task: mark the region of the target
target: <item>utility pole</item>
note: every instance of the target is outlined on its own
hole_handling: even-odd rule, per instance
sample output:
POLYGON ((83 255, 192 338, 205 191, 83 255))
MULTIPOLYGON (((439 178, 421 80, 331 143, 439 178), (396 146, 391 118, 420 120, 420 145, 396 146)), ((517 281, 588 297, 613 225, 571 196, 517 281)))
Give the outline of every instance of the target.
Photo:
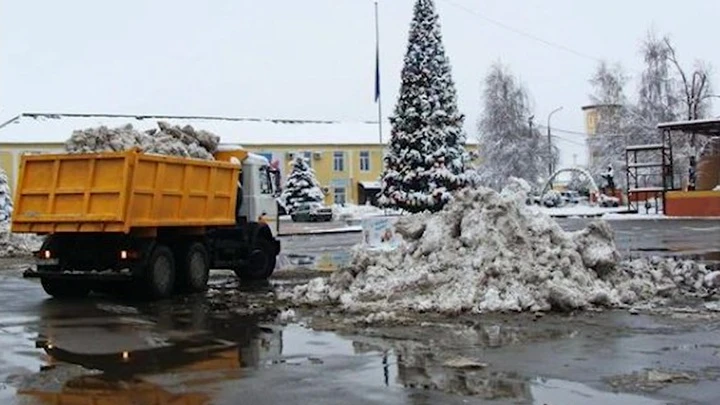
POLYGON ((547 132, 548 152, 548 177, 551 177, 553 174, 553 161, 552 146, 551 123, 551 119, 554 114, 562 110, 563 109, 562 105, 551 112, 548 116, 547 132))
POLYGON ((529 131, 529 135, 531 139, 533 136, 533 123, 534 115, 531 115, 528 119, 529 131))

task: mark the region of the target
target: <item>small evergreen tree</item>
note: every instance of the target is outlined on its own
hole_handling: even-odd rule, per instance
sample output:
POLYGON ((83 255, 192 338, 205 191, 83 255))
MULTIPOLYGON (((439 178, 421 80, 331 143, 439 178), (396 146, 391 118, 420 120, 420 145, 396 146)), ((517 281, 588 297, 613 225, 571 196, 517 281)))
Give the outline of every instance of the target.
POLYGON ((314 170, 310 167, 306 159, 298 153, 295 158, 291 163, 292 169, 287 179, 282 193, 279 199, 279 203, 285 208, 288 213, 294 212, 301 203, 310 202, 322 202, 324 197, 318 181, 317 181, 314 170))
POLYGON ((13 207, 12 197, 9 185, 9 181, 7 175, 4 170, 0 167, 0 222, 8 221, 12 215, 13 207))
POLYGON ((466 185, 465 167, 466 155, 464 146, 466 138, 462 128, 464 116, 458 112, 455 86, 451 76, 451 70, 442 42, 440 27, 433 0, 417 0, 409 33, 409 42, 401 75, 402 80, 399 97, 394 114, 390 119, 392 127, 390 144, 385 160, 379 204, 389 208, 398 208, 411 212, 438 211, 452 198, 450 193, 466 185))

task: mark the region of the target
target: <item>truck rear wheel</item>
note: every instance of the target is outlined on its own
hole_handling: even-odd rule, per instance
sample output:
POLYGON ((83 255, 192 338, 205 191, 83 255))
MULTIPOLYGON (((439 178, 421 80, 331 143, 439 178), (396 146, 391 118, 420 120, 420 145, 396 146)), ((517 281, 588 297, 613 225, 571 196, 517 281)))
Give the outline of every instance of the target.
POLYGON ((272 242, 264 238, 260 238, 256 242, 252 250, 248 259, 248 265, 235 271, 237 276, 242 280, 251 281, 266 280, 271 276, 275 268, 276 262, 275 248, 273 246, 272 242))
POLYGON ((149 295, 153 298, 166 298, 171 296, 174 290, 175 274, 175 261, 171 250, 167 246, 159 245, 155 247, 148 261, 145 276, 145 287, 149 295))
POLYGON ((71 280, 55 279, 41 278, 41 285, 46 293, 58 299, 83 298, 89 294, 90 290, 89 286, 85 283, 71 280))
POLYGON ((209 277, 209 260, 207 250, 202 243, 195 242, 191 244, 185 253, 178 272, 179 284, 180 288, 184 291, 191 292, 201 292, 206 290, 209 277))

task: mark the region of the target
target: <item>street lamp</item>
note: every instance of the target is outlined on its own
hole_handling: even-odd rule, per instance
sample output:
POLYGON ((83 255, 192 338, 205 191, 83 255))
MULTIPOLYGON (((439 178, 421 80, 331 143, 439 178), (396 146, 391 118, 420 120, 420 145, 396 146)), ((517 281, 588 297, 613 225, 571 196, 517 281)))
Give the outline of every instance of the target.
POLYGON ((548 116, 547 132, 548 142, 548 166, 549 172, 548 176, 551 177, 553 173, 552 156, 552 152, 551 129, 551 119, 554 114, 562 110, 564 108, 561 106, 552 111, 548 116))

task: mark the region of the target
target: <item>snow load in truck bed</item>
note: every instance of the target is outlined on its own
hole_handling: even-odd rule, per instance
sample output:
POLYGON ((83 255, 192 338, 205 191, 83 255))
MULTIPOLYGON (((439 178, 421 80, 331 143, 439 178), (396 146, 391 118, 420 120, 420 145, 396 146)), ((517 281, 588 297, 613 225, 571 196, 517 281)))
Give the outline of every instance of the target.
POLYGON ((290 297, 297 303, 324 303, 339 304, 347 311, 430 311, 448 313, 467 311, 530 311, 565 310, 626 305, 679 293, 696 293, 715 286, 720 277, 713 278, 701 263, 654 259, 621 261, 615 246, 612 230, 605 221, 596 221, 578 232, 565 232, 548 215, 528 210, 524 203, 529 186, 524 181, 513 179, 501 193, 485 188, 461 191, 441 213, 403 216, 394 227, 402 239, 399 247, 391 251, 376 251, 361 245, 356 246, 350 266, 327 279, 318 278, 293 290, 290 297))
POLYGON ((220 140, 219 136, 204 130, 196 130, 191 125, 175 126, 163 121, 157 121, 158 128, 153 128, 142 132, 137 130, 130 124, 115 128, 109 128, 105 126, 75 130, 65 144, 66 150, 71 153, 113 152, 127 151, 136 148, 146 153, 213 160, 213 153, 217 150, 220 140))

